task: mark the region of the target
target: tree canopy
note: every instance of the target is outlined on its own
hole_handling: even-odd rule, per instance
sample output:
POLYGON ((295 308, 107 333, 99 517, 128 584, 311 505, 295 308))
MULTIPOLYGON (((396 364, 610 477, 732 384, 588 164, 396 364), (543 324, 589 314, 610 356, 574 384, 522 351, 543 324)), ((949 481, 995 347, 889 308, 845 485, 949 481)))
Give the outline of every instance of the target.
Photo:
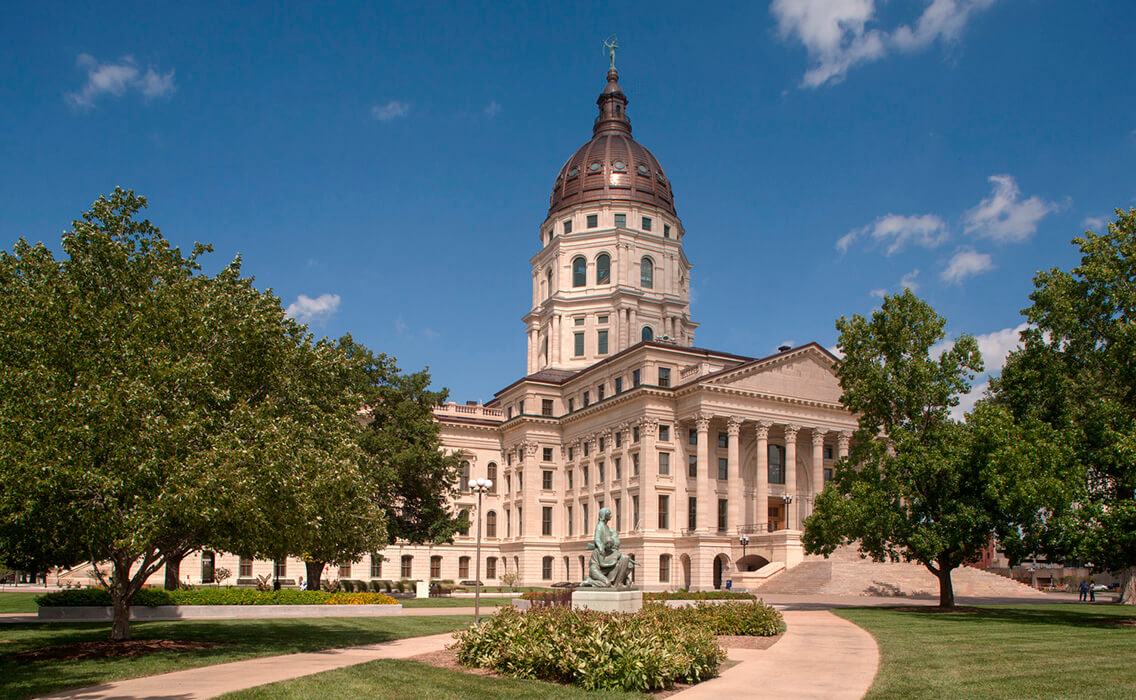
POLYGON ((1068 456, 1051 464, 1066 488, 1040 505, 1041 511, 1032 542, 1041 551, 1060 557, 1077 558, 1100 569, 1121 572, 1123 581, 1121 601, 1136 605, 1136 208, 1126 211, 1116 210, 1117 218, 1102 235, 1090 231, 1072 241, 1081 253, 1080 264, 1069 272, 1056 268, 1036 274, 1030 307, 1022 311, 1031 325, 1023 334, 1023 347, 1010 355, 1000 379, 992 383, 993 399, 1022 423, 1042 423, 1052 431, 1047 437, 1068 456))

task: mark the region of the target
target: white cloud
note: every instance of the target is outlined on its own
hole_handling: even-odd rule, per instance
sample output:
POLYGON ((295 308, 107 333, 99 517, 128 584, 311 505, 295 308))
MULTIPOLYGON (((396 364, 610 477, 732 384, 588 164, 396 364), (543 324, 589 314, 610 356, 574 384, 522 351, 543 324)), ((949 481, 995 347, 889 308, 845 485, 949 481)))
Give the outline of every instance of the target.
POLYGON ((973 410, 977 401, 982 398, 984 394, 989 387, 989 381, 972 386, 971 391, 959 397, 960 401, 958 405, 952 408, 950 412, 951 417, 957 421, 963 421, 965 418, 965 414, 973 410))
MULTIPOLYGON (((1003 368, 1009 354, 1021 346, 1020 335, 1029 326, 1026 322, 1015 327, 1003 329, 975 336, 978 348, 982 355, 986 374, 993 375, 999 374, 1003 368)), ((929 351, 932 357, 937 357, 954 346, 955 339, 951 338, 940 342, 931 347, 929 351)))
POLYGON ((373 105, 371 109, 372 116, 379 121, 390 121, 394 119, 406 116, 409 112, 411 108, 411 104, 407 102, 396 100, 390 100, 384 105, 373 105))
POLYGON ((403 316, 399 315, 395 320, 394 324, 396 332, 400 335, 402 335, 406 333, 408 329, 408 326, 403 316))
POLYGON ((82 52, 77 58, 77 65, 87 72, 87 81, 79 91, 65 94, 66 100, 76 107, 92 107, 98 98, 107 95, 120 97, 133 90, 138 92, 148 99, 165 96, 173 93, 177 89, 174 80, 174 70, 164 73, 159 73, 148 67, 145 73, 141 73, 132 56, 125 56, 114 63, 100 63, 91 55, 82 52))
POLYGON ((484 115, 491 118, 496 116, 502 109, 501 105, 494 100, 489 103, 483 110, 484 115))
POLYGON ((1000 242, 1021 242, 1036 232, 1038 221, 1058 208, 1056 204, 1045 201, 1036 196, 1020 201, 1020 190, 1012 175, 993 175, 988 179, 993 185, 993 192, 975 207, 967 212, 964 219, 966 233, 1000 242))
POLYGON ((890 31, 875 27, 876 0, 773 0, 769 9, 777 21, 782 38, 795 38, 804 46, 812 64, 802 79, 802 86, 811 88, 842 81, 851 67, 881 59, 891 52, 912 52, 926 48, 937 40, 950 41, 957 39, 972 12, 989 7, 996 0, 925 0, 927 6, 912 25, 901 25, 890 31))
POLYGON ((902 276, 900 283, 901 287, 905 289, 909 289, 913 292, 917 292, 919 285, 916 281, 920 271, 918 268, 902 276))
POLYGON ((985 253, 980 253, 969 247, 959 247, 941 274, 941 278, 946 282, 956 285, 966 278, 995 268, 990 255, 985 253))
POLYGON ((886 296, 887 290, 883 288, 877 288, 879 289, 874 289, 869 292, 870 296, 881 299, 886 296))
POLYGON ((1106 230, 1108 221, 1105 217, 1094 217, 1090 216, 1085 218, 1082 222, 1081 226, 1088 230, 1091 230, 1098 233, 1102 233, 1106 230))
POLYGON ((871 238, 874 244, 884 246, 886 255, 893 255, 909 244, 914 244, 929 248, 936 247, 949 238, 950 232, 946 222, 936 215, 908 216, 889 214, 879 218, 873 223, 844 235, 836 242, 836 247, 843 255, 854 241, 866 235, 871 238))
POLYGON ((288 306, 285 312, 286 316, 294 319, 302 323, 320 323, 325 321, 338 310, 341 298, 338 294, 327 293, 314 299, 302 294, 298 296, 297 300, 288 306))

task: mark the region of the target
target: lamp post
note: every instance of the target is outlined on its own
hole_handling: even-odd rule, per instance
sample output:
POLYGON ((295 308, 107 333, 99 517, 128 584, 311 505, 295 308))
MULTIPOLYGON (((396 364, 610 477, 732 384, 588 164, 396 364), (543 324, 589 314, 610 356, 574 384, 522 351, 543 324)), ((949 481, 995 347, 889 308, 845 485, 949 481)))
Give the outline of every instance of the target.
POLYGON ((746 549, 750 541, 747 535, 743 534, 739 538, 739 543, 743 550, 743 560, 746 556, 746 549))
POLYGON ((479 478, 471 482, 471 490, 476 493, 478 498, 476 512, 477 521, 475 555, 475 624, 479 624, 479 604, 481 583, 480 579, 481 561, 480 549, 481 545, 482 496, 492 488, 493 482, 487 479, 479 478))
POLYGON ((785 529, 794 529, 790 520, 790 509, 789 507, 792 503, 794 497, 790 494, 785 494, 783 497, 783 501, 785 505, 785 529))

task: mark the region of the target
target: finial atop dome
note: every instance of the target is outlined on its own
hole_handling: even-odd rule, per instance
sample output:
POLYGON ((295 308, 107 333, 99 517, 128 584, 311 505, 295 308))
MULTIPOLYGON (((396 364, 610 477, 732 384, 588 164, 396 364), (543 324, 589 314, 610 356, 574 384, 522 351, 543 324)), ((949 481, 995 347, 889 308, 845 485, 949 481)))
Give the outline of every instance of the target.
POLYGON ((617 48, 619 48, 618 39, 614 33, 605 40, 604 43, 605 51, 610 54, 610 70, 615 72, 615 53, 617 48))
POLYGON ((593 133, 598 134, 605 131, 616 131, 631 134, 631 123, 626 114, 627 98, 622 91, 618 82, 619 75, 615 65, 615 51, 618 46, 618 40, 614 34, 604 42, 605 48, 610 55, 610 65, 607 75, 607 84, 598 99, 599 113, 593 127, 593 133))

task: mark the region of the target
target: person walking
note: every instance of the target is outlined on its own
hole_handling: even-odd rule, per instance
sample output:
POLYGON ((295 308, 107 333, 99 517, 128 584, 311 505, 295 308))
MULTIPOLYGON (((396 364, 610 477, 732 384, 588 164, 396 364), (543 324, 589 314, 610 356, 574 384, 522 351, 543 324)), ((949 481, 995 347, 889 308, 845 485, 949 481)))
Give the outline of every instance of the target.
POLYGON ((1089 602, 1095 602, 1095 581, 1090 578, 1088 582, 1088 586, 1089 602))
POLYGON ((1086 580, 1082 580, 1079 586, 1079 602, 1086 602, 1087 600, 1089 585, 1086 580))

